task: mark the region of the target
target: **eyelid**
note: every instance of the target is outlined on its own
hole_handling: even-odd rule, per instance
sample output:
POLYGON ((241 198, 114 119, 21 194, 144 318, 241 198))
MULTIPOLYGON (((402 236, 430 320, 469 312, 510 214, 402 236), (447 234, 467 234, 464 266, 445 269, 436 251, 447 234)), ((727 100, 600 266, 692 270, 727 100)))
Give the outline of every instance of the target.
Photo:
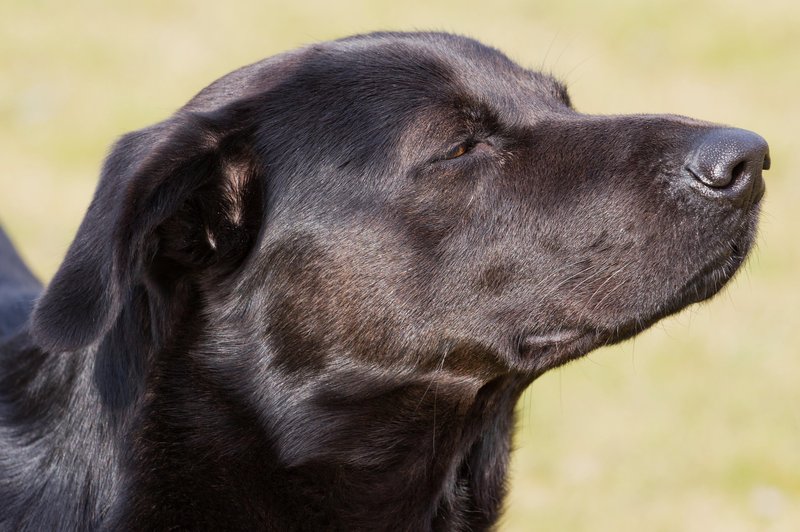
POLYGON ((451 148, 446 155, 445 159, 449 160, 458 158, 470 152, 476 143, 476 142, 471 140, 462 142, 451 148))

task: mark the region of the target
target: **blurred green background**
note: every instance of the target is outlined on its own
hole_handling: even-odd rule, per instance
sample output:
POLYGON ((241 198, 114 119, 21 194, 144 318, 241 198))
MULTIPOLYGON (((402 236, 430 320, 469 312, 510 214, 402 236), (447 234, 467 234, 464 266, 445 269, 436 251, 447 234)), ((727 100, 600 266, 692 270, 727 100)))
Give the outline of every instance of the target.
POLYGON ((298 45, 378 29, 441 29, 467 34, 500 48, 526 66, 550 70, 568 83, 577 109, 593 113, 670 112, 754 129, 771 141, 772 161, 758 247, 745 270, 719 298, 688 310, 624 345, 604 349, 538 380, 522 399, 508 508, 501 531, 800 531, 800 244, 800 201, 798 134, 800 119, 800 3, 790 0, 641 2, 464 0, 440 2, 301 1, 297 3, 139 0, 135 2, 4 0, 0 8, 0 218, 42 279, 52 276, 90 200, 103 154, 116 136, 164 118, 210 81, 241 65, 298 45))

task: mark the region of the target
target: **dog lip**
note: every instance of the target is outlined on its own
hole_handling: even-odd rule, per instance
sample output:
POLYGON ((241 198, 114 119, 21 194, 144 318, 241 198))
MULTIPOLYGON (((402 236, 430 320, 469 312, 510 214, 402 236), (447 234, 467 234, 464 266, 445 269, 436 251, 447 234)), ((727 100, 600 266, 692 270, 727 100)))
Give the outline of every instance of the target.
POLYGON ((540 334, 536 333, 530 333, 522 337, 522 345, 527 349, 535 349, 564 344, 576 340, 584 334, 584 331, 577 329, 562 329, 557 331, 540 334))
POLYGON ((520 337, 518 342, 515 361, 520 369, 539 375, 553 368, 584 355, 594 348, 605 343, 606 335, 601 331, 592 327, 569 327, 549 331, 545 333, 532 333, 528 332, 520 337))

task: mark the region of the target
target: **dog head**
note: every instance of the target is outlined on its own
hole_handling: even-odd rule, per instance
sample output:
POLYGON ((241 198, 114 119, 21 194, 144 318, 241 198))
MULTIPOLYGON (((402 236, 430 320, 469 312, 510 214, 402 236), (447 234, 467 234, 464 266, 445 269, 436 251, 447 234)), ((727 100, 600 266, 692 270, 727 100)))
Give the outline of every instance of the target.
POLYGON ((215 82, 167 121, 121 138, 107 159, 96 195, 61 268, 38 303, 33 318, 34 337, 47 349, 68 351, 94 343, 109 330, 138 287, 145 292, 160 342, 189 333, 193 343, 234 350, 244 345, 259 346, 260 364, 288 372, 322 372, 363 364, 397 373, 446 369, 460 378, 482 381, 505 371, 538 374, 599 346, 628 338, 665 316, 713 295, 731 278, 752 245, 768 159, 766 142, 755 134, 676 116, 587 116, 574 111, 564 86, 550 76, 520 67, 499 52, 469 39, 443 34, 371 34, 306 48, 241 69, 215 82), (208 328, 186 333, 186 308, 208 328))

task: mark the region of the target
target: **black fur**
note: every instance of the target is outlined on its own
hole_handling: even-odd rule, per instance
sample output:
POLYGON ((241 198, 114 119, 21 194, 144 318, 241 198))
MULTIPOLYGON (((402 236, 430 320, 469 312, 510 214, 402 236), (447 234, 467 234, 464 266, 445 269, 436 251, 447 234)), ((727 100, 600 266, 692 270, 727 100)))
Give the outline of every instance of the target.
POLYGON ((629 338, 666 315, 712 295, 731 277, 752 244, 762 186, 760 161, 744 163, 745 192, 704 186, 687 160, 719 127, 677 116, 585 116, 572 109, 564 86, 547 75, 523 69, 498 52, 469 39, 443 34, 383 33, 316 45, 245 67, 213 83, 168 120, 119 139, 105 164, 94 200, 60 269, 22 326, 39 286, 3 237, 0 243, 0 369, 0 526, 3 530, 164 529, 369 530, 480 530, 492 527, 502 510, 516 400, 534 378, 599 346, 629 338))

